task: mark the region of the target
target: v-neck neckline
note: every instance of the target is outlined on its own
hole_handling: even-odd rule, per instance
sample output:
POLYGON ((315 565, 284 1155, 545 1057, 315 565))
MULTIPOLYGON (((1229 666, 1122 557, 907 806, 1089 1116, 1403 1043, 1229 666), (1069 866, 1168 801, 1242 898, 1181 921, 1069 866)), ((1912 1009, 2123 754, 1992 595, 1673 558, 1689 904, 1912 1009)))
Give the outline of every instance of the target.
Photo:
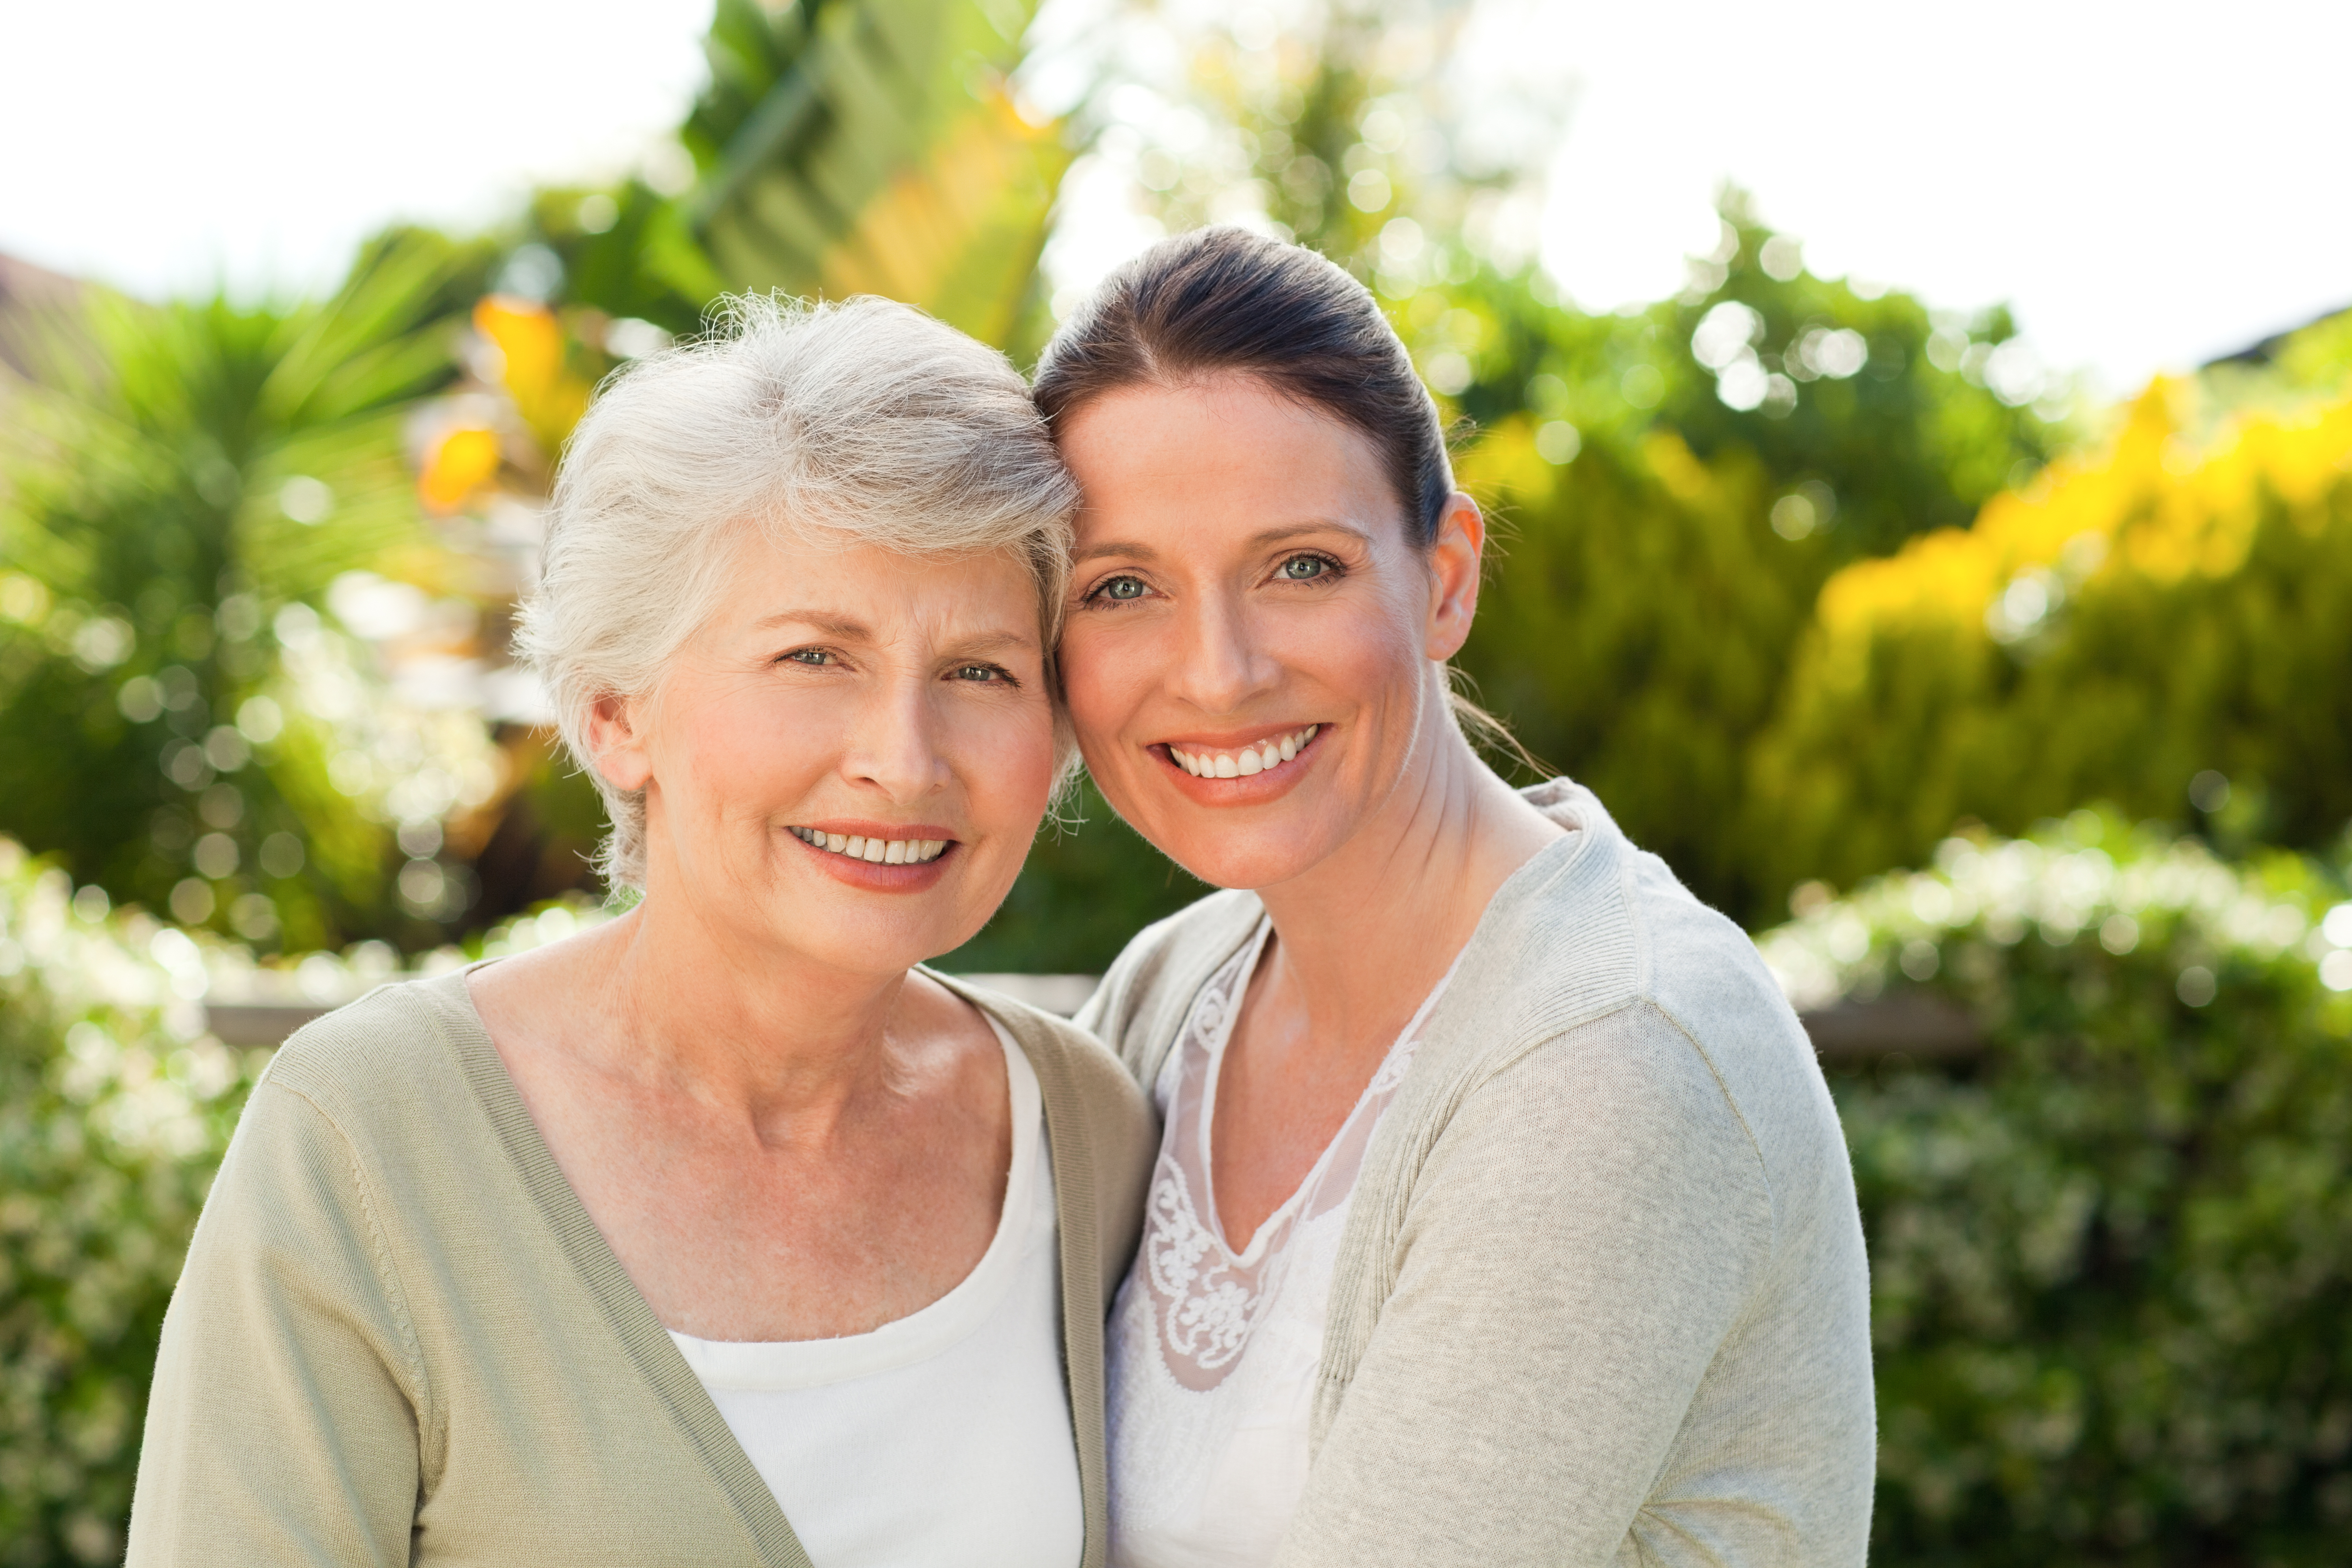
POLYGON ((466 979, 478 962, 434 981, 465 1025, 450 1040, 465 1075, 539 1211, 591 1294, 596 1298, 622 1346, 725 1490, 762 1557, 773 1568, 814 1568, 772 1492, 665 1327, 618 1259, 558 1165, 474 1005, 466 979))
MULTIPOLYGON (((1334 1151, 1380 1085, 1391 1061, 1412 1041, 1459 969, 1466 943, 1373 1068, 1357 1097, 1291 1192, 1258 1223, 1244 1249, 1232 1247, 1218 1200, 1213 1152, 1213 1129, 1222 1071, 1250 983, 1274 935, 1270 916, 1263 915, 1242 953, 1225 962, 1240 965, 1230 994, 1213 1028, 1213 1043, 1202 1042, 1208 1058, 1202 1082, 1198 1145, 1208 1236, 1231 1265, 1248 1269, 1261 1262, 1270 1236, 1284 1219, 1303 1205, 1331 1162, 1334 1151)), ((1182 1039, 1175 1054, 1181 1085, 1182 1039)), ((1208 982, 1213 987, 1223 965, 1208 982)))

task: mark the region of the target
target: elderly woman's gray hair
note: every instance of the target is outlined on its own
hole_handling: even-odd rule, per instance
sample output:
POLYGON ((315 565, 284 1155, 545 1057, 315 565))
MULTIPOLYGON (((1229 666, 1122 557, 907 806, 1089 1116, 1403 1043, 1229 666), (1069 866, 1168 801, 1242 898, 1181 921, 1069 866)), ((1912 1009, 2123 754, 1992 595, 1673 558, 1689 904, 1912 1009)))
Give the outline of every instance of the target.
POLYGON ((586 723, 602 697, 653 697, 667 664, 708 616, 747 532, 775 539, 840 541, 927 556, 1009 551, 1026 560, 1038 584, 1041 632, 1050 651, 1061 614, 1076 492, 1018 374, 1001 354, 909 307, 869 297, 816 306, 754 298, 730 300, 709 336, 635 362, 609 380, 569 441, 554 486, 538 590, 522 616, 517 649, 543 682, 566 746, 597 785, 613 826, 600 861, 608 883, 643 888, 646 800, 604 782, 586 745, 586 723))

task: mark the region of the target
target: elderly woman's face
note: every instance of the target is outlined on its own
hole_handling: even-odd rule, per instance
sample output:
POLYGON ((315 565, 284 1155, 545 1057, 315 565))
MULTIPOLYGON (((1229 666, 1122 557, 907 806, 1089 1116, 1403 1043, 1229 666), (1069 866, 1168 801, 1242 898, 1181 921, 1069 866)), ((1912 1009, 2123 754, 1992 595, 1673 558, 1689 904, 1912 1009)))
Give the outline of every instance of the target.
POLYGON ((956 947, 980 929, 1011 888, 1049 801, 1054 768, 1054 715, 1044 671, 1034 578, 1010 555, 918 559, 867 547, 835 548, 751 542, 742 547, 719 608, 677 658, 656 703, 629 705, 627 730, 599 760, 608 779, 647 791, 647 899, 682 902, 713 928, 735 927, 845 969, 889 972, 956 947))

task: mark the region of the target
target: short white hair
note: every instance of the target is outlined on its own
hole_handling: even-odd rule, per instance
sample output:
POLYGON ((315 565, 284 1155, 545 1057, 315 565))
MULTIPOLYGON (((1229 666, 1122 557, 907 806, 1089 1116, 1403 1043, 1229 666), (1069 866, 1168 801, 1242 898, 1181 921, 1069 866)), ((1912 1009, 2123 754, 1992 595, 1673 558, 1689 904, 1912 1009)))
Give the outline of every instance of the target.
MULTIPOLYGON (((1026 562, 1038 586, 1041 637, 1050 663, 1066 588, 1077 492, 1020 376, 1002 354, 908 306, 869 297, 821 305, 755 297, 726 299, 706 336, 634 362, 609 378, 568 442, 553 487, 538 589, 522 612, 516 649, 545 685, 564 745, 599 789, 612 826, 597 863, 610 886, 644 887, 645 794, 615 789, 597 772, 586 726, 599 699, 654 697, 670 661, 709 616, 746 535, 867 545, 924 557, 1007 551, 1026 562)), ((1071 773, 1076 749, 1057 712, 1057 777, 1071 773)))

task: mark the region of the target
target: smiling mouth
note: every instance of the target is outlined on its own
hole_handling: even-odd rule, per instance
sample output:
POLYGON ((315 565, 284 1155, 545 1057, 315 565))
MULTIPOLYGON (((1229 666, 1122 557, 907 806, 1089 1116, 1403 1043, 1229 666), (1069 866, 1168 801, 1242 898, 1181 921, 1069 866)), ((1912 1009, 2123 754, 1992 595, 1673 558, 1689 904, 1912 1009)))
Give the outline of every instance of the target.
POLYGON ((942 839, 887 839, 881 837, 846 836, 793 825, 787 830, 796 837, 818 850, 870 863, 893 864, 919 864, 936 860, 953 841, 942 839))
POLYGON ((1313 739, 1322 726, 1310 724, 1298 730, 1236 748, 1216 749, 1181 747, 1171 743, 1165 747, 1171 759, 1187 772, 1202 778, 1228 779, 1251 776, 1277 769, 1293 760, 1313 739))

